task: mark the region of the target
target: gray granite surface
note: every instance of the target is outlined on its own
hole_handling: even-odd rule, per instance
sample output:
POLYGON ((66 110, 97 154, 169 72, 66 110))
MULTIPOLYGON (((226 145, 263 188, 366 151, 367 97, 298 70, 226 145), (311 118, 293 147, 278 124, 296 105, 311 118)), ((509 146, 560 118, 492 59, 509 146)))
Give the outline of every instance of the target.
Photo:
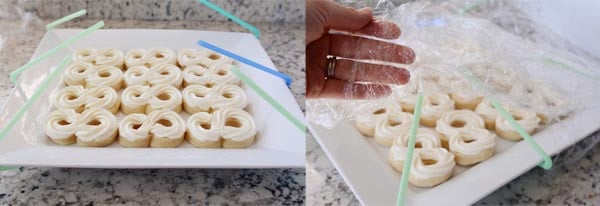
MULTIPOLYGON (((202 20, 206 21, 211 20, 221 21, 226 19, 198 2, 197 0, 100 0, 29 0, 25 1, 21 0, 4 0, 7 1, 14 1, 23 8, 28 11, 36 12, 40 18, 55 19, 77 11, 81 9, 86 8, 88 12, 85 17, 97 19, 125 19, 148 20, 202 20)), ((305 4, 303 0, 209 0, 213 3, 246 21, 253 22, 277 22, 304 23, 305 4)))
MULTIPOLYGON (((82 169, 60 168, 20 167, 15 169, 0 172, 0 205, 71 205, 75 204, 118 205, 236 205, 300 205, 305 203, 305 170, 300 168, 284 169, 138 169, 134 170, 118 169, 82 169)), ((300 105, 304 109, 304 23, 277 22, 251 22, 263 32, 260 41, 279 70, 293 76, 292 92, 300 105)), ((4 99, 9 93, 12 85, 8 79, 8 73, 28 61, 45 32, 43 27, 50 20, 39 20, 34 13, 23 12, 24 16, 13 19, 9 14, 0 12, 0 24, 3 28, 0 32, 0 99, 4 99)), ((119 20, 105 20, 106 28, 147 28, 170 29, 194 29, 245 32, 245 30, 232 22, 203 21, 199 20, 163 21, 119 20)), ((76 28, 86 28, 98 20, 77 20, 59 27, 76 28)), ((6 11, 6 7, 0 3, 0 11, 6 11)))

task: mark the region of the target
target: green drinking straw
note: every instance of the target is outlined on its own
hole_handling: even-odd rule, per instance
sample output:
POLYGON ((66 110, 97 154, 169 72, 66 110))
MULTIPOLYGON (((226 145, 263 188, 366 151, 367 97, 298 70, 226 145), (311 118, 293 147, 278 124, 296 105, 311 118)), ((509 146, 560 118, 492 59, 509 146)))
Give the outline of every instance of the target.
POLYGON ((199 2, 213 10, 222 15, 230 19, 248 30, 255 35, 256 38, 259 38, 260 34, 259 30, 255 27, 223 9, 207 0, 198 0, 199 2))
POLYGON ((419 91, 413 114, 413 118, 412 121, 409 135, 408 148, 405 159, 401 176, 400 187, 398 191, 397 200, 397 206, 404 206, 404 200, 406 191, 408 184, 408 179, 412 164, 414 148, 415 147, 417 130, 418 131, 422 105, 424 97, 422 93, 419 91))
POLYGON ((51 30, 56 26, 71 20, 86 14, 87 13, 86 9, 83 9, 76 12, 61 18, 50 23, 46 25, 47 30, 51 30))
POLYGON ((491 90, 478 79, 473 76, 471 72, 463 68, 458 70, 479 88, 481 88, 488 92, 487 98, 494 107, 509 123, 521 136, 525 141, 529 143, 532 148, 543 158, 543 162, 537 165, 545 169, 550 169, 553 165, 552 159, 550 157, 533 139, 519 124, 513 117, 510 113, 506 111, 496 98, 491 95, 492 94, 491 90))
POLYGON ((11 73, 10 76, 10 80, 14 83, 16 83, 20 74, 34 65, 38 63, 55 54, 59 51, 63 49, 73 43, 88 35, 94 31, 104 26, 104 21, 99 22, 67 40, 50 50, 35 58, 11 73))
POLYGON ((49 76, 43 81, 37 89, 32 95, 21 107, 17 112, 9 121, 6 125, 0 132, 0 140, 4 139, 12 127, 21 119, 24 114, 39 97, 49 86, 49 84, 53 82, 56 77, 58 76, 71 60, 71 54, 67 54, 59 64, 54 70, 50 72, 49 76))
POLYGON ((285 117, 298 128, 301 132, 306 133, 306 128, 304 123, 303 123, 294 116, 279 103, 268 94, 253 81, 236 67, 232 65, 231 71, 235 74, 247 85, 266 101, 285 117))

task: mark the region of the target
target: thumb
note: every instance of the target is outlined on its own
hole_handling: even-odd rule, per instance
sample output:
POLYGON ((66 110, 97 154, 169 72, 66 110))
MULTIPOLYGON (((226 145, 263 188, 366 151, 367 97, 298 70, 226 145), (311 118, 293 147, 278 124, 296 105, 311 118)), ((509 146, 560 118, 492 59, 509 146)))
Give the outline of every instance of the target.
POLYGON ((365 8, 357 10, 349 7, 344 6, 333 1, 325 0, 309 0, 306 7, 307 9, 306 13, 307 15, 306 23, 307 27, 307 43, 311 42, 317 39, 330 29, 351 31, 361 29, 373 20, 372 12, 370 8, 365 8))

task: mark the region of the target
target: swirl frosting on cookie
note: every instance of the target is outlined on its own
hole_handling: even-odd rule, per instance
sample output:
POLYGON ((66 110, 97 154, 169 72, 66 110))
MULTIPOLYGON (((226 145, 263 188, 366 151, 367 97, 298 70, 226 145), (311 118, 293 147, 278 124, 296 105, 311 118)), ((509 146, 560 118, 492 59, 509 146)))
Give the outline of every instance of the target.
POLYGON ((443 148, 431 148, 420 150, 415 153, 411 168, 410 175, 418 179, 428 179, 443 176, 446 174, 451 173, 456 163, 454 160, 454 154, 450 153, 450 152, 443 148))
POLYGON ((455 110, 445 113, 437 122, 436 127, 436 131, 442 134, 447 138, 462 130, 467 130, 473 128, 477 129, 481 129, 485 128, 484 122, 483 118, 476 113, 472 111, 468 110, 455 110))
MULTIPOLYGON (((539 125, 541 120, 537 114, 533 111, 513 106, 509 106, 504 108, 511 114, 516 121, 527 133, 532 134, 539 125)), ((502 115, 498 115, 496 119, 496 131, 510 131, 514 133, 515 138, 521 139, 520 135, 516 134, 516 130, 512 126, 502 115)), ((501 132, 500 136, 507 138, 503 136, 501 132)))
POLYGON ((144 65, 140 65, 129 68, 124 74, 124 80, 127 85, 150 85, 148 86, 163 84, 168 84, 178 88, 180 87, 183 79, 182 73, 180 69, 176 66, 172 64, 167 64, 161 63, 149 68, 144 65))
POLYGON ((76 51, 72 59, 76 62, 80 61, 81 62, 85 62, 90 63, 94 65, 109 65, 121 68, 123 67, 124 60, 124 56, 123 52, 117 49, 106 48, 104 49, 96 49, 87 47, 89 48, 84 48, 76 51))
POLYGON ((435 126, 437 120, 444 114, 455 109, 455 104, 453 100, 446 94, 433 94, 425 96, 424 103, 421 113, 421 120, 423 125, 430 126, 435 126))
POLYGON ((75 135, 77 136, 78 140, 82 140, 86 142, 90 142, 98 140, 114 135, 117 130, 118 126, 117 119, 113 114, 106 110, 102 109, 93 108, 85 111, 80 117, 79 121, 80 125, 75 135))
POLYGON ((243 89, 237 86, 225 84, 210 88, 203 85, 191 85, 185 88, 182 93, 184 102, 184 109, 189 113, 204 112, 208 112, 230 107, 243 109, 247 104, 247 99, 243 89))
POLYGON ((199 84, 206 86, 211 86, 225 84, 240 85, 240 80, 235 74, 230 71, 231 64, 222 64, 214 67, 208 68, 201 66, 189 66, 184 69, 182 73, 185 85, 199 84))
POLYGON ((451 152, 456 152, 467 155, 474 155, 479 154, 485 150, 495 147, 495 135, 487 130, 483 129, 471 128, 473 129, 460 130, 456 133, 449 137, 449 148, 451 152))
POLYGON ((178 113, 170 110, 158 110, 152 111, 149 115, 143 114, 129 114, 122 119, 119 125, 119 130, 120 138, 125 138, 131 141, 147 138, 152 134, 152 137, 160 138, 177 139, 182 137, 186 129, 184 121, 178 113))
POLYGON ((51 139, 56 140, 64 140, 69 138, 74 135, 78 128, 78 124, 79 114, 73 110, 69 109, 60 109, 54 111, 48 115, 46 123, 44 128, 45 132, 51 139))
POLYGON ((117 112, 120 104, 119 97, 116 91, 109 87, 104 86, 94 87, 87 89, 81 86, 69 86, 59 90, 54 99, 54 104, 57 108, 62 109, 72 109, 78 112, 82 112, 91 108, 102 108, 110 111, 113 113, 117 112))
POLYGON ((380 144, 389 147, 393 145, 393 141, 396 137, 401 136, 409 132, 412 121, 412 114, 403 112, 392 112, 388 114, 387 113, 386 117, 381 120, 376 122, 374 134, 375 140, 380 144))
POLYGON ((254 122, 249 113, 241 109, 235 108, 224 108, 214 112, 212 114, 207 112, 200 112, 190 116, 186 124, 188 133, 191 137, 200 141, 217 141, 222 138, 237 141, 242 141, 254 137, 256 130, 254 122))
MULTIPOLYGON (((416 135, 415 140, 415 150, 438 148, 442 148, 441 147, 440 135, 434 131, 430 129, 426 128, 419 128, 416 135)), ((389 152, 392 156, 394 160, 399 161, 404 161, 406 156, 409 134, 405 133, 394 140, 393 144, 389 152)))
POLYGON ((172 110, 176 112, 180 112, 182 101, 182 97, 180 91, 176 88, 170 85, 164 84, 151 86, 135 85, 127 87, 123 92, 122 97, 122 104, 123 112, 127 114, 132 113, 150 113, 151 111, 163 109, 172 110))
POLYGON ((120 89, 122 85, 122 78, 123 74, 120 68, 110 65, 101 65, 95 66, 89 63, 83 62, 74 62, 66 68, 63 74, 63 78, 66 85, 70 86, 81 85, 87 87, 105 86, 109 86, 116 90, 120 89))
POLYGON ((136 66, 141 66, 141 65, 145 66, 150 67, 163 63, 164 64, 176 64, 177 60, 177 56, 174 51, 168 48, 153 48, 149 50, 140 49, 136 49, 128 51, 125 58, 125 63, 128 68, 136 66))
MULTIPOLYGON (((62 109, 56 110, 49 114, 45 127, 46 134, 54 141, 60 144, 65 143, 64 140, 74 136, 76 137, 78 143, 84 146, 104 146, 111 143, 113 141, 118 128, 117 123, 117 119, 110 111, 99 108, 92 108, 85 111, 81 114, 77 114, 73 109, 62 109)), ((69 142, 65 144, 71 144, 75 142, 69 142)))
POLYGON ((233 60, 227 57, 221 55, 212 51, 205 49, 198 50, 194 49, 184 49, 179 52, 177 56, 178 63, 183 67, 194 66, 201 66, 210 68, 222 64, 232 64, 233 60))

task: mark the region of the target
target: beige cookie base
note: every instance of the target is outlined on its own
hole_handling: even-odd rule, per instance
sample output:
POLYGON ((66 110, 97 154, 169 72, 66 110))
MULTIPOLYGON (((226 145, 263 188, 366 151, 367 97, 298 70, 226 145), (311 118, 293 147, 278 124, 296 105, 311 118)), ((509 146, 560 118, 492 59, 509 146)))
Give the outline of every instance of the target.
POLYGON ((245 140, 239 141, 237 141, 229 139, 224 139, 223 141, 223 145, 221 145, 225 148, 245 148, 249 146, 254 142, 255 136, 253 136, 245 140))
POLYGON ((414 111, 414 109, 415 105, 412 105, 404 103, 400 103, 400 105, 402 109, 402 111, 410 113, 413 113, 414 111))
POLYGON ((202 141, 195 138, 188 132, 185 136, 187 141, 189 142, 196 147, 203 148, 220 148, 222 144, 222 140, 220 139, 216 141, 202 141))
POLYGON ((68 145, 75 144, 77 140, 76 139, 75 135, 72 135, 67 138, 63 139, 55 139, 51 137, 48 136, 49 139, 53 142, 59 145, 68 145))
MULTIPOLYGON (((496 128, 495 130, 498 135, 499 136, 505 139, 513 141, 518 141, 522 139, 521 135, 516 131, 511 128, 509 129, 501 129, 497 127, 496 128)), ((531 131, 527 131, 527 133, 531 135, 532 133, 531 131)))
POLYGON ((393 154, 391 151, 389 152, 388 153, 388 163, 397 171, 401 173, 402 173, 404 164, 404 161, 398 161, 394 159, 393 154))
POLYGON ((455 156, 455 160, 457 164, 463 166, 467 166, 475 164, 483 161, 488 159, 492 156, 494 155, 494 147, 491 147, 491 148, 484 150, 481 152, 477 154, 473 155, 462 154, 459 152, 452 152, 455 156))
POLYGON ((485 127, 485 128, 489 130, 494 130, 495 128, 495 119, 491 120, 490 120, 483 118, 484 119, 485 127))
POLYGON ((457 110, 463 109, 474 110, 475 110, 476 106, 481 102, 483 98, 481 97, 475 99, 470 101, 465 100, 461 98, 457 95, 453 93, 449 95, 451 96, 451 97, 455 102, 455 106, 457 110))
POLYGON ((203 110, 199 107, 189 103, 188 102, 184 100, 183 103, 183 110, 190 114, 194 114, 200 112, 207 112, 207 110, 203 110))
POLYGON ((425 116, 421 115, 420 120, 420 124, 429 127, 435 127, 436 125, 436 123, 439 118, 438 116, 438 118, 427 116, 425 116))
POLYGON ((107 109, 110 111, 110 112, 114 114, 119 111, 120 107, 120 101, 117 101, 113 107, 107 109))
POLYGON ((123 87, 123 80, 121 80, 113 84, 109 85, 106 85, 111 87, 116 91, 118 91, 122 89, 123 87))
POLYGON ((444 182, 450 178, 452 174, 452 171, 450 171, 450 172, 444 175, 426 179, 419 179, 415 177, 411 174, 409 176, 409 182, 413 185, 419 187, 432 187, 440 184, 444 182))
POLYGON ((448 150, 449 150, 449 137, 448 139, 445 135, 438 132, 439 134, 440 140, 442 147, 448 150))
POLYGON ((108 145, 114 142, 117 136, 118 132, 118 130, 115 130, 109 137, 99 140, 93 140, 89 142, 84 141, 78 138, 77 139, 77 144, 81 146, 88 147, 103 147, 108 145))
MULTIPOLYGON (((377 143, 381 145, 389 148, 390 147, 393 145, 394 138, 384 137, 378 136, 380 135, 375 135, 374 138, 377 143)), ((397 135, 398 137, 402 135, 397 135)))
POLYGON ((146 106, 144 105, 128 105, 124 103, 122 103, 121 106, 121 110, 124 114, 141 113, 143 113, 142 114, 146 112, 146 106))
POLYGON ((183 142, 184 138, 184 134, 182 134, 182 135, 176 138, 162 137, 156 137, 152 136, 151 139, 150 146, 156 148, 173 148, 178 146, 183 142))
POLYGON ((150 144, 150 137, 144 138, 139 139, 131 140, 122 136, 119 136, 119 138, 118 140, 120 145, 124 146, 125 147, 135 148, 148 147, 150 144))
POLYGON ((374 127, 370 127, 366 125, 362 124, 357 121, 355 121, 355 125, 356 127, 359 131, 362 134, 369 137, 373 137, 374 135, 374 127))
POLYGON ((182 106, 180 105, 178 105, 171 109, 172 108, 163 108, 157 109, 153 107, 150 105, 148 105, 145 110, 146 114, 150 114, 152 111, 164 109, 168 109, 173 111, 177 113, 180 113, 182 110, 182 106))

